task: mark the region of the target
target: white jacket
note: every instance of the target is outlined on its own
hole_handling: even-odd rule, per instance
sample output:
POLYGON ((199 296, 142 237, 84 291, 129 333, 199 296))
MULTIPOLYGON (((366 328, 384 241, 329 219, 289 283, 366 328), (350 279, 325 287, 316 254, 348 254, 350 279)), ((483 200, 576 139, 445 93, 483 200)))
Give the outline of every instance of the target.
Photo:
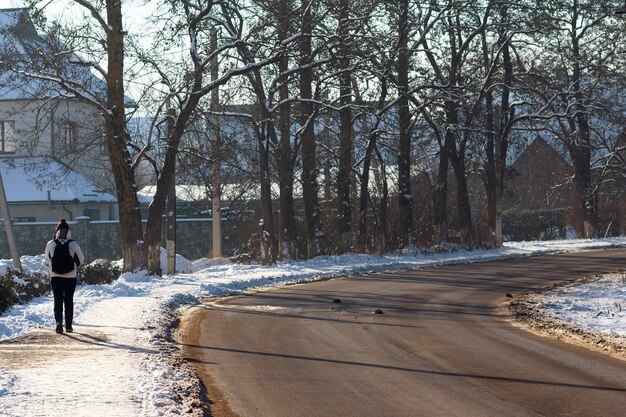
MULTIPOLYGON (((54 240, 51 240, 47 243, 44 254, 46 259, 48 263, 48 276, 50 277, 77 278, 77 269, 75 265, 73 270, 65 274, 60 274, 52 272, 52 265, 51 259, 54 254, 54 251, 56 247, 54 240)), ((82 265, 84 261, 84 255, 80 247, 76 241, 69 242, 69 248, 70 254, 73 258, 75 254, 82 265)), ((67 240, 71 239, 71 231, 68 230, 67 235, 67 240)), ((59 239, 60 231, 57 231, 55 235, 55 239, 59 239)), ((61 239, 62 242, 65 241, 61 239)))

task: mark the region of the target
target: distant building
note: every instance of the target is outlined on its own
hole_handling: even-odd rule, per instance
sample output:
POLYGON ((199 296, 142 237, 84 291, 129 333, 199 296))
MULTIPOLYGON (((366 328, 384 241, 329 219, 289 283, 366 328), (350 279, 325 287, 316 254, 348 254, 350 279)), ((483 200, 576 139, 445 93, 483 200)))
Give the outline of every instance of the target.
POLYGON ((573 169, 566 159, 541 137, 537 136, 527 148, 523 150, 509 168, 505 182, 505 192, 503 198, 503 204, 506 209, 532 210, 571 207, 578 204, 577 194, 571 177, 573 173, 573 169))
MULTIPOLYGON (((579 197, 573 180, 574 170, 566 158, 538 135, 529 146, 521 152, 508 169, 503 200, 504 210, 526 210, 530 211, 556 209, 566 209, 568 226, 572 226, 578 230, 582 230, 582 216, 579 197)), ((597 194, 598 212, 598 230, 601 235, 623 235, 626 231, 626 168, 616 168, 621 162, 617 160, 615 166, 608 170, 596 169, 592 172, 593 180, 598 186, 597 194)), ((617 146, 624 143, 624 138, 619 138, 617 146)))

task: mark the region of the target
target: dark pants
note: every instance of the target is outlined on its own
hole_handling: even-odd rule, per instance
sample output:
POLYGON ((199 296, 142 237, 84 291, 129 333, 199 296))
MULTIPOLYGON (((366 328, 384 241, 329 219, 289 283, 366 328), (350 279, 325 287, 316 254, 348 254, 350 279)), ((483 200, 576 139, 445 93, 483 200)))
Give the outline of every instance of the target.
POLYGON ((54 312, 56 323, 62 323, 63 315, 63 307, 65 307, 65 324, 71 326, 73 321, 74 303, 73 298, 77 283, 77 279, 74 278, 51 277, 51 284, 54 297, 54 312))

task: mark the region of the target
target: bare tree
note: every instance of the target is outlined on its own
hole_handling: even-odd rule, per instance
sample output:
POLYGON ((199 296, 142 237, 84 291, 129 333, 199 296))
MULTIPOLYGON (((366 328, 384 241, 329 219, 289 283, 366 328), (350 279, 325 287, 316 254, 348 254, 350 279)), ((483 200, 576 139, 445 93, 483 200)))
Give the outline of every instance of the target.
MULTIPOLYGON (((278 63, 279 76, 277 81, 279 85, 279 119, 280 141, 278 147, 279 184, 280 190, 279 202, 280 210, 279 233, 280 256, 284 259, 297 259, 297 251, 294 200, 293 196, 295 155, 293 151, 291 130, 292 124, 290 116, 291 112, 289 81, 287 74, 289 67, 289 55, 284 53, 278 63)), ((293 30, 291 21, 295 17, 291 0, 279 0, 276 5, 277 31, 278 43, 285 43, 292 34, 293 30)))
POLYGON ((515 107, 510 105, 513 80, 513 65, 510 50, 510 45, 512 38, 512 32, 509 17, 509 5, 505 2, 500 2, 498 6, 499 20, 495 49, 488 40, 488 31, 484 30, 481 36, 485 74, 490 74, 493 70, 495 65, 499 65, 501 77, 500 83, 495 79, 496 75, 492 78, 485 94, 485 149, 484 176, 487 198, 487 212, 490 235, 493 244, 502 245, 502 197, 504 182, 509 135, 512 127, 511 121, 515 119, 515 107), (495 108, 494 97, 499 94, 499 110, 495 108))
POLYGON ((301 0, 300 9, 302 35, 299 42, 300 56, 300 70, 299 85, 301 102, 300 107, 300 123, 302 127, 301 149, 302 171, 301 175, 305 222, 306 257, 310 258, 322 254, 324 250, 322 241, 323 235, 321 224, 321 213, 319 205, 319 186, 317 179, 319 171, 317 166, 316 143, 314 124, 317 113, 313 99, 314 68, 312 42, 314 21, 313 16, 313 0, 301 0))
MULTIPOLYGON (((275 262, 278 257, 279 250, 274 228, 274 215, 272 207, 271 180, 271 158, 273 149, 279 142, 276 126, 275 111, 281 106, 276 107, 272 102, 273 95, 276 91, 279 79, 284 80, 282 72, 278 71, 278 75, 271 82, 266 82, 265 74, 260 71, 259 62, 275 63, 280 61, 287 49, 295 42, 296 38, 292 37, 272 46, 267 45, 264 31, 271 27, 266 19, 254 25, 251 31, 257 38, 249 37, 249 42, 241 42, 237 44, 238 59, 245 65, 253 69, 246 74, 256 105, 256 111, 248 117, 253 120, 256 127, 257 146, 258 151, 261 216, 260 223, 260 263, 265 264, 275 262), (261 55, 266 52, 271 58, 268 60, 261 55)), ((228 16, 225 20, 233 32, 238 27, 232 19, 228 16)), ((285 65, 284 60, 281 65, 285 65)))
POLYGON ((409 0, 401 0, 398 4, 397 16, 398 38, 398 57, 397 61, 398 113, 399 130, 398 151, 398 177, 399 182, 398 193, 400 217, 400 229, 398 233, 401 245, 411 248, 415 242, 413 219, 413 198, 411 186, 411 133, 410 128, 412 123, 409 106, 409 82, 410 60, 409 42, 410 30, 409 24, 410 10, 409 0))
POLYGON ((583 223, 583 237, 590 238, 598 235, 598 186, 602 179, 593 174, 593 156, 596 150, 594 127, 604 103, 603 90, 609 89, 610 67, 615 58, 621 35, 611 17, 612 10, 596 7, 594 3, 586 0, 557 1, 538 15, 548 30, 544 30, 542 40, 545 47, 546 58, 535 80, 541 88, 541 94, 547 107, 545 127, 559 139, 567 151, 574 167, 573 181, 578 192, 583 223))
POLYGON ((104 120, 104 140, 117 194, 120 220, 122 253, 125 271, 131 271, 146 265, 143 243, 143 234, 132 158, 128 147, 129 137, 126 127, 126 115, 127 99, 125 95, 125 31, 122 21, 122 5, 120 0, 108 0, 95 4, 85 0, 74 0, 73 4, 82 8, 85 20, 75 26, 56 24, 48 25, 42 17, 45 10, 36 7, 36 1, 30 5, 31 14, 37 18, 47 36, 30 38, 28 43, 24 43, 26 54, 21 56, 22 62, 15 63, 12 70, 24 78, 40 80, 61 90, 66 97, 78 100, 97 111, 104 120), (104 88, 100 89, 91 70, 104 80, 104 88))
MULTIPOLYGON (((58 43, 39 70, 24 75, 56 83, 76 97, 100 109, 105 121, 107 147, 119 203, 125 271, 146 265, 150 273, 160 274, 161 220, 181 141, 202 99, 217 88, 235 77, 260 68, 277 59, 275 55, 255 62, 229 66, 217 79, 205 80, 212 58, 229 50, 236 50, 242 43, 243 17, 236 3, 225 1, 197 2, 193 1, 165 2, 160 22, 164 26, 151 53, 142 53, 137 44, 133 45, 137 60, 153 70, 151 76, 159 81, 151 83, 153 97, 161 96, 154 112, 155 124, 160 118, 175 117, 163 149, 151 138, 142 146, 131 141, 126 128, 124 62, 128 60, 122 25, 121 2, 117 0, 107 0, 101 9, 86 0, 75 0, 97 24, 96 29, 103 33, 105 40, 100 43, 105 53, 107 69, 101 68, 99 60, 67 53, 67 46, 58 43), (145 239, 142 230, 134 174, 144 160, 150 161, 156 172, 156 191, 149 209, 145 239), (93 90, 71 78, 62 64, 69 64, 94 70, 106 80, 106 92, 97 96, 93 90), (210 47, 210 32, 214 27, 223 27, 225 34, 216 50, 210 47), (179 45, 187 48, 187 61, 169 62, 163 57, 179 52, 179 45), (166 103, 172 103, 176 116, 165 116, 166 103), (174 24, 163 16, 176 19, 174 24)), ((98 33, 89 32, 90 26, 80 26, 83 36, 70 38, 91 41, 98 38, 98 33)), ((89 51, 94 45, 83 45, 83 51, 89 51)), ((48 37, 52 46, 54 38, 48 37)))
POLYGON ((340 253, 350 251, 353 245, 352 234, 352 215, 351 186, 353 151, 353 141, 352 98, 352 71, 350 57, 353 41, 350 34, 354 29, 350 14, 351 10, 351 4, 349 0, 340 0, 338 6, 338 17, 337 36, 339 41, 338 60, 338 66, 340 70, 339 81, 339 102, 340 106, 339 115, 339 163, 337 175, 337 192, 338 214, 337 232, 338 236, 338 249, 340 253))
MULTIPOLYGON (((422 36, 419 43, 430 66, 429 70, 437 84, 428 89, 430 106, 421 106, 421 112, 427 123, 433 130, 439 146, 439 160, 433 204, 436 240, 444 244, 448 239, 448 207, 447 209, 449 163, 451 163, 456 181, 456 197, 458 222, 461 241, 468 244, 473 243, 472 228, 472 218, 467 187, 466 168, 466 152, 472 120, 476 110, 477 97, 481 96, 484 91, 484 83, 475 90, 466 84, 469 80, 467 74, 472 72, 470 55, 474 49, 477 36, 484 30, 491 5, 475 9, 464 3, 450 2, 444 10, 435 4, 433 11, 442 16, 428 36, 422 36)), ((422 27, 430 27, 430 20, 423 19, 422 27)))
POLYGON ((261 68, 277 60, 277 54, 253 62, 243 59, 223 72, 218 78, 206 80, 205 75, 216 55, 239 51, 245 48, 242 41, 244 24, 244 18, 236 2, 220 1, 199 1, 188 0, 170 2, 175 16, 180 16, 180 21, 173 28, 175 37, 180 27, 184 27, 187 34, 188 56, 190 64, 179 79, 182 84, 172 84, 172 79, 158 62, 148 56, 143 56, 144 61, 151 64, 161 76, 161 80, 168 88, 166 99, 174 98, 177 114, 175 118, 173 129, 168 138, 162 166, 153 163, 157 171, 156 191, 149 209, 146 233, 146 242, 148 258, 148 270, 152 273, 160 273, 159 255, 160 251, 161 217, 164 210, 168 187, 173 174, 180 143, 202 99, 236 76, 258 73, 261 68), (217 27, 221 27, 225 34, 216 49, 212 48, 211 36, 217 27))

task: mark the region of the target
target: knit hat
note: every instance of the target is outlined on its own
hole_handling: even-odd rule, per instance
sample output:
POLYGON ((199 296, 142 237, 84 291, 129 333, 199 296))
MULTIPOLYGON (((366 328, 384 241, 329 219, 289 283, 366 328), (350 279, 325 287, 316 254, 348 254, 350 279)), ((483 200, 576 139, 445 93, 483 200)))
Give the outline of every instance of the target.
POLYGON ((55 233, 55 237, 57 238, 64 239, 69 238, 69 225, 66 221, 66 219, 62 218, 58 224, 56 226, 55 233))
POLYGON ((69 225, 66 221, 66 219, 62 218, 58 224, 57 223, 55 231, 59 231, 61 229, 69 229, 69 225))

